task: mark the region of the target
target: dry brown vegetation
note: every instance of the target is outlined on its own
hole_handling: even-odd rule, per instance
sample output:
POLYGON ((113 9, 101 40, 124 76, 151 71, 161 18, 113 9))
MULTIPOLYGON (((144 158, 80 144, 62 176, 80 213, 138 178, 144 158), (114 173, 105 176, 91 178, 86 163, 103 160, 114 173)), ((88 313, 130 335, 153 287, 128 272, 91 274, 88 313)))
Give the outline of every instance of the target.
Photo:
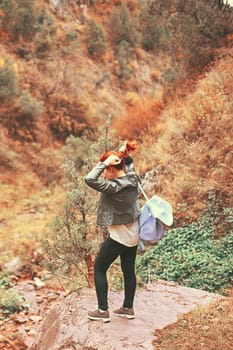
MULTIPOLYGON (((41 37, 41 31, 29 33, 23 32, 21 38, 11 36, 10 21, 6 27, 1 26, 1 47, 0 68, 8 78, 9 90, 1 95, 0 119, 1 123, 1 143, 0 158, 2 191, 1 208, 1 217, 4 239, 11 241, 16 237, 14 231, 23 232, 17 235, 20 243, 25 240, 24 232, 31 231, 31 223, 17 230, 18 216, 26 211, 23 198, 30 204, 26 208, 36 206, 40 211, 40 203, 45 201, 48 208, 41 217, 42 221, 50 211, 56 211, 56 202, 60 203, 60 194, 56 200, 57 193, 63 193, 60 186, 63 176, 60 166, 64 158, 63 146, 67 136, 71 134, 81 137, 84 130, 95 130, 106 115, 110 115, 118 134, 122 137, 138 138, 140 146, 136 158, 138 172, 143 177, 146 172, 152 170, 156 174, 152 180, 149 194, 156 192, 172 202, 177 220, 192 220, 202 213, 208 193, 214 190, 224 205, 232 206, 232 90, 232 33, 221 41, 227 47, 212 51, 216 62, 204 68, 200 75, 193 68, 185 80, 183 56, 179 56, 177 62, 165 51, 147 51, 138 45, 134 47, 125 46, 123 51, 116 47, 110 37, 108 16, 114 11, 116 20, 119 16, 120 6, 111 2, 88 8, 86 14, 73 0, 64 12, 62 8, 54 9, 42 0, 38 4, 38 13, 45 12, 40 20, 46 33, 47 47, 41 37), (107 50, 101 61, 88 57, 85 34, 85 26, 91 18, 101 25, 106 35, 107 50), (173 69, 180 63, 180 74, 173 69), (39 44, 44 43, 43 50, 38 53, 39 44), (182 80, 178 77, 182 73, 182 80), (122 82, 122 75, 126 74, 122 82)), ((138 12, 135 0, 128 5, 127 17, 138 12)), ((126 25, 124 29, 128 39, 138 38, 126 25)), ((40 232, 40 237, 44 235, 43 229, 36 224, 33 231, 40 232)), ((122 33, 119 29, 114 40, 120 41, 122 33)), ((16 239, 17 251, 21 246, 16 239)))
POLYGON ((232 309, 233 311, 233 297, 227 300, 221 300, 208 307, 203 308, 199 307, 194 311, 180 318, 177 323, 168 326, 164 329, 160 331, 158 329, 155 333, 155 339, 154 344, 156 350, 208 350, 220 350, 224 349, 229 350, 233 350, 233 337, 231 327, 233 319, 232 309))
POLYGON ((232 53, 231 49, 224 52, 224 57, 220 59, 211 70, 206 72, 206 76, 197 83, 195 89, 184 98, 175 100, 175 105, 171 104, 165 108, 160 117, 159 124, 150 129, 150 135, 146 135, 142 140, 141 159, 141 168, 149 170, 157 164, 159 174, 158 178, 159 182, 156 187, 157 191, 171 200, 176 207, 182 204, 184 210, 182 215, 195 217, 195 213, 200 214, 204 207, 207 196, 210 191, 218 192, 220 200, 227 205, 232 206, 232 183, 233 179, 232 158, 232 132, 233 128, 232 119, 232 53))
POLYGON ((129 100, 128 105, 126 109, 126 113, 124 116, 120 116, 113 121, 113 129, 114 127, 121 138, 125 139, 130 139, 135 138, 139 140, 145 135, 149 133, 152 126, 157 125, 161 112, 163 108, 163 102, 159 100, 154 99, 152 100, 142 100, 138 102, 136 101, 134 102, 129 100))

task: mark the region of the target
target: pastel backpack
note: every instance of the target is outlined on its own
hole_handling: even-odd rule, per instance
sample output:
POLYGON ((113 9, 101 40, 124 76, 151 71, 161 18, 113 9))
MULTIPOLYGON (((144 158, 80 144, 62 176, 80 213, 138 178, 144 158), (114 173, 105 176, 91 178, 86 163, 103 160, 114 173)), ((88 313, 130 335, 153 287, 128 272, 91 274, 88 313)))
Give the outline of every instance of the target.
POLYGON ((163 224, 168 225, 166 226, 171 226, 173 222, 173 212, 172 207, 169 202, 160 197, 156 195, 149 199, 139 182, 139 188, 143 195, 146 200, 146 202, 143 206, 140 211, 139 220, 139 228, 140 226, 139 235, 140 241, 139 246, 141 250, 145 249, 143 241, 153 244, 159 241, 162 237, 164 232, 163 228, 163 224))

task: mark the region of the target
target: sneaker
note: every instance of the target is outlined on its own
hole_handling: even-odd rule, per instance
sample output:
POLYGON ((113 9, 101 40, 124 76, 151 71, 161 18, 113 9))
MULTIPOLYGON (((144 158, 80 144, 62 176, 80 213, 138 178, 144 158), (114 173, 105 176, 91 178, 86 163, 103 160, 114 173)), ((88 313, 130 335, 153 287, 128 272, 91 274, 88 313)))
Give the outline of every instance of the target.
POLYGON ((101 310, 97 308, 97 309, 88 312, 88 318, 91 320, 101 320, 105 323, 110 321, 109 312, 108 310, 104 311, 105 310, 101 310))
POLYGON ((130 319, 136 318, 135 317, 133 308, 128 308, 120 307, 120 308, 113 311, 113 314, 120 317, 130 319))

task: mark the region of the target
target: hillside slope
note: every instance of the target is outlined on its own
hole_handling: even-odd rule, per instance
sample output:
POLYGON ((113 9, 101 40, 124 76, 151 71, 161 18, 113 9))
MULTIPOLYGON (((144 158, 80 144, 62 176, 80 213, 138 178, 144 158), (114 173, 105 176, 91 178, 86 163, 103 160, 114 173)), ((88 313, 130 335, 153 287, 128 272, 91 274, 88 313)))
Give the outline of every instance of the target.
MULTIPOLYGON (((45 10, 45 19, 50 19, 48 38, 51 45, 38 55, 38 45, 44 42, 39 31, 31 42, 21 37, 14 41, 8 32, 1 31, 1 47, 0 69, 6 67, 14 94, 11 102, 3 100, 0 107, 0 131, 1 137, 0 160, 0 177, 2 193, 0 202, 1 216, 0 221, 4 239, 0 250, 4 252, 4 259, 9 255, 11 250, 18 252, 19 248, 18 241, 39 241, 46 231, 45 226, 64 201, 63 183, 64 177, 61 167, 65 156, 64 145, 68 136, 82 137, 83 132, 87 130, 94 134, 97 127, 102 124, 105 117, 110 116, 119 136, 138 139, 139 149, 135 157, 137 168, 149 195, 156 193, 173 203, 175 224, 196 219, 206 207, 208 198, 215 198, 219 206, 220 218, 226 207, 232 207, 232 109, 233 73, 232 60, 232 35, 222 39, 222 48, 213 50, 214 59, 211 64, 203 68, 201 74, 191 73, 185 78, 169 83, 174 77, 172 55, 163 51, 148 51, 138 46, 131 48, 128 60, 122 62, 118 55, 109 31, 108 17, 112 10, 120 8, 119 4, 109 3, 85 9, 72 0, 66 10, 61 6, 57 8, 54 2, 40 0, 38 4, 38 11, 45 10), (85 36, 88 20, 93 19, 103 26, 107 39, 108 49, 100 60, 89 56, 85 36), (120 67, 129 69, 131 73, 122 82, 120 67), (12 241, 16 242, 17 249, 11 245, 12 241), (36 215, 37 224, 32 227, 36 215), (33 113, 43 111, 39 116, 33 113)), ((131 1, 129 7, 132 14, 138 13, 137 1, 131 1)), ((45 21, 43 30, 48 30, 48 25, 45 21)), ((176 57, 178 65, 183 57, 176 57)))
MULTIPOLYGON (((98 136, 95 132, 107 117, 111 117, 112 127, 116 128, 117 135, 123 138, 137 138, 139 147, 134 160, 145 189, 149 196, 155 193, 170 201, 174 210, 174 227, 194 221, 208 208, 213 216, 218 218, 216 236, 227 234, 232 226, 233 158, 233 38, 225 24, 224 12, 208 12, 204 7, 212 1, 204 1, 199 13, 203 26, 192 27, 196 22, 196 13, 190 13, 188 6, 191 2, 179 1, 182 15, 176 23, 176 11, 166 8, 171 3, 160 0, 153 2, 166 14, 155 17, 159 27, 163 29, 160 46, 148 50, 137 42, 118 46, 113 39, 116 27, 109 28, 109 18, 113 10, 121 10, 121 0, 111 1, 85 1, 101 5, 84 7, 79 5, 80 1, 25 0, 18 2, 0 1, 0 184, 1 188, 0 209, 0 271, 5 269, 5 262, 14 263, 19 261, 23 271, 13 280, 28 279, 31 286, 34 276, 47 279, 47 271, 41 271, 41 241, 51 234, 51 223, 65 202, 64 175, 61 166, 67 154, 65 147, 67 137, 74 135, 79 140, 87 130, 91 135, 86 145, 87 149, 98 136), (27 32, 15 37, 9 28, 12 18, 7 17, 4 23, 2 6, 11 3, 17 8, 17 4, 36 4, 39 16, 36 26, 37 30, 32 38, 27 38, 27 32), (86 39, 86 28, 92 19, 101 26, 106 37, 107 51, 100 57, 90 56, 86 39), (165 26, 168 12, 171 10, 169 20, 178 24, 170 36, 165 26), (221 227, 221 217, 227 216, 229 225, 221 227), (203 46, 199 32, 207 34, 203 46), (10 90, 5 91, 5 86, 9 86, 10 90)), ((128 7, 133 19, 138 15, 138 0, 129 0, 128 7)), ((13 326, 19 330, 22 319, 19 313, 19 320, 13 326)), ((45 303, 50 304, 50 299, 43 296, 45 303)), ((10 336, 15 340, 15 329, 10 336)), ((6 326, 4 334, 11 333, 6 326)), ((39 294, 48 293, 42 288, 39 294)), ((41 304, 39 295, 38 308, 41 304)), ((3 319, 0 324, 5 327, 3 319)))
POLYGON ((213 64, 200 78, 184 98, 178 98, 173 101, 164 109, 157 124, 150 129, 150 134, 145 136, 142 140, 142 147, 140 156, 142 160, 141 169, 146 170, 156 169, 154 181, 155 185, 152 191, 156 191, 173 202, 174 206, 177 210, 177 215, 193 217, 200 214, 204 209, 209 196, 214 196, 220 207, 232 207, 233 159, 233 146, 232 142, 233 130, 233 121, 232 117, 233 109, 232 95, 233 89, 233 49, 228 49, 222 49, 217 53, 216 60, 213 64))

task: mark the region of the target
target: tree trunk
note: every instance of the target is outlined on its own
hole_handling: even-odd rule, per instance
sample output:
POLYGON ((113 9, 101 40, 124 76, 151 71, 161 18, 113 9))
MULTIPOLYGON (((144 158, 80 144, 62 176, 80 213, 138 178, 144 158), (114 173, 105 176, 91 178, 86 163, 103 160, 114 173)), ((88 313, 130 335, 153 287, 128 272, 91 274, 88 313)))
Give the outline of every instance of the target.
POLYGON ((91 255, 92 254, 89 254, 85 256, 85 260, 87 268, 88 274, 87 280, 88 282, 88 287, 89 287, 93 288, 94 286, 94 264, 93 259, 91 255))

